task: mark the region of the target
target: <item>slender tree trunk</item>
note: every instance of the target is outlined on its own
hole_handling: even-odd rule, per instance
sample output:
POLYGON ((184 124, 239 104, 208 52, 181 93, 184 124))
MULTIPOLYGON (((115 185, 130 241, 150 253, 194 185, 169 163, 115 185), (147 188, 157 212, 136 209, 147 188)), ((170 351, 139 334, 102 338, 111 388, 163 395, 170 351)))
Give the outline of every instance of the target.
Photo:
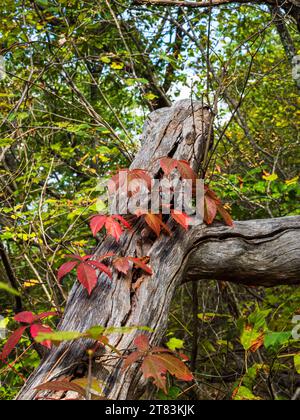
MULTIPOLYGON (((149 256, 154 275, 147 276, 135 271, 125 278, 116 275, 109 286, 100 275, 99 284, 90 297, 82 287, 76 283, 71 292, 63 319, 59 328, 65 331, 84 331, 93 326, 148 326, 155 332, 149 334, 151 345, 159 345, 166 330, 170 306, 175 291, 183 282, 213 278, 231 281, 238 283, 270 286, 282 283, 293 284, 299 283, 300 264, 299 260, 300 248, 300 217, 279 219, 239 222, 232 228, 217 223, 210 227, 203 225, 193 227, 187 232, 169 222, 173 235, 157 238, 147 235, 139 222, 119 245, 107 238, 99 247, 96 254, 101 255, 111 251, 118 252, 138 257, 149 256)), ((149 170, 154 177, 159 174, 159 158, 166 156, 189 161, 194 170, 199 170, 208 138, 211 115, 209 109, 199 104, 188 101, 181 101, 170 108, 161 109, 151 114, 145 126, 141 150, 132 164, 132 168, 144 168, 149 170)), ((17 398, 21 400, 35 399, 37 395, 35 387, 47 381, 83 375, 87 365, 86 350, 91 347, 91 342, 87 341, 64 343, 52 351, 30 378, 17 398)), ((105 383, 105 393, 108 399, 137 399, 145 392, 146 384, 137 365, 132 366, 124 373, 121 360, 111 361, 109 366, 98 363, 96 358, 93 362, 93 375, 105 383)), ((111 344, 124 351, 134 347, 133 343, 137 332, 110 336, 111 344)), ((53 397, 53 393, 42 394, 42 398, 53 397)))

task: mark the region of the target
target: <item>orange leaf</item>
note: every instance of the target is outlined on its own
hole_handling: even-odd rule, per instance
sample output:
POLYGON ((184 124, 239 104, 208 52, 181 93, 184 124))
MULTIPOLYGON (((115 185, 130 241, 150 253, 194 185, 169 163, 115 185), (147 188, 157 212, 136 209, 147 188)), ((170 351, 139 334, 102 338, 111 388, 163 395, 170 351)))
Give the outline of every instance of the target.
POLYGON ((164 229, 165 230, 167 234, 171 235, 171 232, 167 225, 162 221, 162 219, 161 215, 157 215, 148 213, 144 215, 144 217, 145 221, 150 228, 156 233, 157 237, 159 237, 162 229, 164 229))
POLYGON ((225 222, 228 226, 233 226, 233 220, 230 215, 225 209, 222 205, 219 205, 217 209, 219 213, 225 222))
POLYGON ((189 224, 190 219, 188 215, 182 212, 176 211, 177 210, 172 210, 171 212, 172 218, 186 230, 188 230, 189 224))
POLYGON ((119 257, 121 258, 116 258, 113 263, 114 267, 120 272, 124 273, 126 275, 128 272, 130 268, 130 265, 127 257, 119 257))
POLYGON ((176 376, 177 379, 187 381, 191 381, 194 379, 192 374, 189 370, 187 366, 179 359, 175 356, 171 354, 167 353, 162 353, 164 354, 160 354, 156 355, 156 358, 160 360, 163 364, 166 370, 172 375, 176 376))
POLYGON ((47 390, 54 391, 72 391, 77 393, 83 397, 87 396, 86 395, 86 390, 78 385, 74 383, 66 381, 54 381, 50 382, 47 382, 36 387, 35 389, 41 391, 47 390))
POLYGON ((141 367, 143 374, 146 379, 151 378, 155 379, 154 380, 154 384, 160 389, 161 389, 167 394, 166 376, 167 370, 164 365, 164 364, 161 360, 157 358, 157 355, 150 355, 146 357, 145 358, 141 367))
MULTIPOLYGON (((144 271, 150 275, 154 274, 153 273, 152 269, 143 261, 143 258, 138 258, 128 257, 129 261, 132 261, 134 264, 136 266, 144 271)), ((149 261, 149 258, 148 259, 149 261)))
POLYGON ((212 224, 216 216, 217 212, 217 206, 216 201, 209 196, 207 195, 205 195, 205 200, 204 217, 204 221, 208 224, 212 224))
POLYGON ((135 352, 126 357, 126 358, 123 365, 123 371, 125 371, 129 366, 138 361, 141 357, 141 353, 139 352, 135 352))
POLYGON ((249 350, 254 353, 255 352, 261 347, 262 347, 262 346, 264 342, 264 333, 262 333, 256 340, 251 343, 251 346, 249 350))
POLYGON ((197 177, 196 173, 194 171, 189 164, 190 163, 184 160, 180 160, 178 161, 177 162, 177 168, 182 178, 191 180, 196 181, 197 177))

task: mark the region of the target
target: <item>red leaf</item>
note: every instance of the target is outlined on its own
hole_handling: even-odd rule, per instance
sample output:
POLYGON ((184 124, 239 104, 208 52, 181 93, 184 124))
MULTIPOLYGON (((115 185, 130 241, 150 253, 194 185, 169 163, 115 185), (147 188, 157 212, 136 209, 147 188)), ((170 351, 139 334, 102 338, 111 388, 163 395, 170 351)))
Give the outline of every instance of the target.
POLYGON ((123 224, 123 226, 129 229, 133 228, 132 227, 121 215, 113 215, 112 217, 115 219, 120 220, 118 221, 122 223, 120 224, 123 224))
POLYGON ((93 266, 100 270, 100 271, 105 273, 109 278, 112 278, 112 273, 109 267, 108 267, 104 264, 94 260, 90 260, 86 263, 93 266))
POLYGON ((205 195, 205 207, 204 211, 205 211, 204 217, 204 221, 208 224, 212 224, 216 216, 217 212, 217 205, 216 201, 209 196, 207 195, 205 195))
POLYGON ((175 353, 171 350, 166 348, 158 347, 155 347, 151 348, 151 354, 160 353, 168 353, 173 354, 175 353))
POLYGON ((51 382, 47 382, 36 387, 35 389, 39 391, 63 391, 67 392, 68 391, 72 391, 77 393, 83 397, 87 396, 86 395, 86 390, 80 386, 75 383, 66 381, 53 381, 51 382))
POLYGON ((132 227, 121 215, 116 215, 110 216, 100 215, 92 218, 90 224, 91 229, 94 236, 105 226, 107 234, 114 237, 118 242, 123 232, 123 230, 120 223, 125 227, 129 229, 132 227))
POLYGON ((188 162, 184 160, 180 160, 178 161, 177 162, 177 168, 182 178, 191 180, 196 181, 197 177, 196 173, 193 170, 188 162))
POLYGON ((148 172, 142 169, 135 169, 128 172, 128 182, 131 182, 132 180, 139 179, 145 181, 149 190, 151 187, 151 181, 152 183, 151 177, 148 172))
MULTIPOLYGON (((126 182, 126 177, 127 179, 127 184, 129 184, 133 181, 136 180, 142 180, 146 182, 148 189, 152 188, 151 187, 151 178, 148 172, 142 169, 133 169, 135 170, 122 169, 118 174, 114 175, 108 183, 108 187, 109 193, 110 195, 114 195, 118 189, 123 187, 124 186, 126 182)), ((128 185, 126 186, 129 187, 128 185)))
POLYGON ((179 353, 180 358, 184 361, 189 361, 190 360, 188 356, 187 356, 183 353, 179 353))
POLYGON ((210 197, 210 198, 216 202, 216 204, 221 204, 221 200, 218 197, 215 192, 211 190, 206 186, 205 187, 205 195, 210 197))
MULTIPOLYGON (((50 327, 39 324, 35 324, 30 327, 30 332, 33 339, 34 339, 41 333, 50 333, 54 331, 50 328, 50 327)), ((51 341, 50 340, 46 340, 41 343, 41 345, 50 349, 51 349, 52 345, 51 341)))
POLYGON ((141 357, 141 353, 139 352, 135 352, 126 357, 126 358, 123 365, 123 370, 125 371, 129 366, 138 361, 141 357))
POLYGON ((149 350, 149 339, 146 335, 140 334, 142 335, 137 336, 135 340, 134 341, 135 346, 137 347, 140 352, 145 352, 149 350))
POLYGON ((31 324, 37 320, 37 316, 31 312, 22 312, 18 314, 14 317, 15 322, 16 321, 22 323, 31 324))
POLYGON ((130 268, 129 259, 126 257, 119 257, 121 258, 116 258, 113 263, 114 267, 120 272, 124 273, 126 275, 128 272, 130 268))
POLYGON ((167 371, 172 375, 176 376, 177 379, 187 381, 191 381, 194 379, 192 374, 189 370, 187 366, 177 357, 171 354, 165 353, 163 354, 159 354, 155 355, 157 361, 160 360, 166 370, 167 371))
POLYGON ((177 161, 171 158, 166 157, 161 159, 160 160, 160 165, 166 176, 169 176, 172 172, 177 166, 177 161))
POLYGON ((58 271, 58 281, 60 282, 63 278, 64 277, 75 268, 78 263, 78 261, 70 261, 63 264, 58 271))
POLYGON ((146 264, 144 262, 142 258, 140 258, 128 257, 128 260, 133 262, 134 264, 135 265, 147 273, 151 275, 153 274, 153 272, 151 268, 146 264))
POLYGON ((82 257, 81 256, 81 261, 86 261, 94 257, 94 255, 86 255, 82 257))
POLYGON ((99 215, 93 217, 90 222, 90 227, 92 232, 95 237, 99 231, 103 228, 106 222, 107 218, 107 216, 103 215, 99 215))
POLYGON ((0 360, 5 361, 16 346, 19 342, 21 338, 27 327, 28 326, 23 326, 18 329, 10 336, 3 349, 1 354, 0 355, 0 360))
POLYGON ((167 395, 166 375, 167 371, 165 367, 163 362, 159 359, 158 359, 156 355, 150 355, 146 357, 145 357, 141 367, 143 374, 146 379, 151 378, 155 379, 154 380, 154 384, 160 389, 162 389, 167 395))
POLYGON ((123 186, 125 184, 126 178, 127 176, 128 178, 128 169, 123 169, 113 176, 108 182, 108 189, 110 196, 115 195, 119 188, 123 186))
POLYGON ((230 215, 225 209, 222 205, 219 205, 218 207, 218 211, 221 216, 225 222, 228 226, 233 226, 233 220, 230 215))
POLYGON ((156 386, 161 389, 167 394, 166 381, 166 373, 168 372, 172 375, 174 375, 177 379, 187 381, 191 381, 194 379, 192 374, 184 363, 179 359, 173 355, 165 352, 160 354, 150 354, 144 358, 142 366, 142 370, 145 378, 153 378, 156 386))
POLYGON ((172 210, 171 213, 173 219, 185 229, 188 230, 189 224, 190 219, 188 215, 182 212, 176 211, 177 210, 172 210))
POLYGON ((118 242, 123 232, 122 228, 119 223, 115 221, 112 217, 109 217, 107 220, 105 225, 106 229, 108 235, 113 236, 118 242))
POLYGON ((81 263, 77 268, 77 273, 78 279, 85 289, 88 291, 89 295, 90 295, 97 284, 97 275, 95 269, 91 267, 88 263, 81 263))
POLYGON ((91 255, 90 258, 93 258, 94 257, 101 261, 105 259, 109 258, 115 255, 113 252, 112 252, 99 256, 91 255))
POLYGON ((138 335, 135 340, 134 343, 138 350, 127 357, 125 361, 123 369, 127 369, 132 364, 141 358, 144 358, 141 368, 145 378, 153 378, 155 385, 166 393, 167 393, 166 373, 169 373, 175 376, 178 380, 191 381, 194 379, 192 374, 188 368, 181 359, 186 360, 186 356, 182 355, 177 356, 168 349, 161 348, 157 347, 153 348, 149 348, 149 340, 147 336, 143 335, 138 335))

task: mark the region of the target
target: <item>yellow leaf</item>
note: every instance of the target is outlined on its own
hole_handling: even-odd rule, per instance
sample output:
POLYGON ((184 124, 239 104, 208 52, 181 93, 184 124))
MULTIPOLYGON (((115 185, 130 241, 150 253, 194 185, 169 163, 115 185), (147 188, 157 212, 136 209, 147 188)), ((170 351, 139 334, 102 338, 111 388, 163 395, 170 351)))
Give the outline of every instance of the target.
POLYGON ((35 279, 30 279, 32 280, 29 280, 25 282, 24 282, 23 286, 24 288, 28 288, 33 287, 39 284, 39 281, 35 279))
POLYGON ((299 176, 297 176, 289 180, 287 180, 285 181, 286 185, 290 186, 293 185, 297 184, 298 180, 299 180, 299 176))
POLYGON ((274 174, 263 175, 262 178, 267 181, 271 182, 274 181, 278 179, 278 175, 274 173, 274 174))
POLYGON ((114 62, 111 64, 111 68, 117 70, 123 69, 124 65, 123 63, 118 62, 114 62))
POLYGON ((81 165, 82 165, 89 156, 89 153, 86 154, 80 159, 78 163, 81 165))
POLYGON ((298 374, 299 373, 300 375, 300 352, 298 355, 297 353, 294 357, 294 362, 295 368, 298 374))
POLYGON ((155 99, 156 98, 158 97, 154 94, 150 92, 151 93, 146 93, 148 94, 144 95, 145 99, 151 101, 155 99))

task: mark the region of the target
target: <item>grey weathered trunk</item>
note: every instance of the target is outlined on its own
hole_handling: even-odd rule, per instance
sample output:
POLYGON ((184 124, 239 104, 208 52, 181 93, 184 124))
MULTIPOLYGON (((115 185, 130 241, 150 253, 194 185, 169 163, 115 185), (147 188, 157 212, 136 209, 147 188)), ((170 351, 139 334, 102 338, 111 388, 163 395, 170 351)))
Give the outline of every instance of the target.
MULTIPOLYGON (((218 224, 208 227, 204 225, 193 227, 187 232, 169 222, 173 232, 173 236, 163 236, 155 240, 148 236, 144 237, 140 223, 129 234, 125 235, 119 246, 109 238, 103 242, 97 251, 98 256, 111 250, 138 257, 149 256, 154 275, 137 278, 137 272, 125 277, 115 275, 110 287, 101 276, 97 287, 89 298, 87 293, 79 284, 75 284, 71 292, 63 319, 59 328, 63 330, 84 331, 95 325, 110 326, 147 326, 154 330, 150 335, 151 344, 157 345, 163 337, 166 328, 171 301, 177 287, 184 282, 201 279, 220 279, 239 283, 269 286, 286 283, 290 284, 299 283, 300 263, 300 218, 285 218, 281 219, 237 222, 233 228, 218 224), (142 281, 140 287, 134 290, 134 283, 142 281)), ((144 130, 141 150, 132 164, 132 168, 146 168, 155 177, 159 172, 159 158, 166 156, 188 160, 195 170, 199 170, 207 142, 211 117, 209 109, 198 103, 192 104, 188 101, 182 101, 170 108, 162 109, 151 114, 144 130)), ((87 364, 86 350, 91 346, 91 342, 84 341, 63 344, 53 350, 31 377, 17 399, 34 399, 37 394, 35 387, 43 382, 74 375, 87 364)), ((137 366, 122 371, 122 362, 118 360, 104 366, 94 360, 92 374, 104 382, 106 396, 110 399, 135 399, 142 395, 146 385, 137 366)), ((119 349, 132 349, 136 332, 111 337, 111 343, 119 349)))

